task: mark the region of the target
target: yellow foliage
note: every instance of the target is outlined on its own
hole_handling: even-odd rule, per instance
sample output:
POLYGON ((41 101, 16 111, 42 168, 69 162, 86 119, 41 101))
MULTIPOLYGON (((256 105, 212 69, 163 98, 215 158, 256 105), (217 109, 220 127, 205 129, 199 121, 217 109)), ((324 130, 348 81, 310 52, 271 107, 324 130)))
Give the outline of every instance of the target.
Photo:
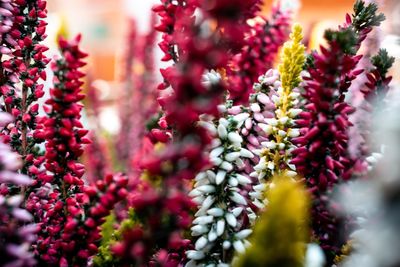
POLYGON ((301 81, 301 77, 300 74, 303 68, 305 61, 305 47, 302 43, 303 36, 302 33, 302 28, 298 23, 293 26, 292 32, 290 36, 290 41, 286 42, 281 53, 281 63, 278 67, 279 72, 281 77, 282 86, 286 94, 290 94, 293 88, 297 87, 301 81))
POLYGON ((257 223, 250 241, 252 245, 248 249, 245 254, 241 255, 234 263, 234 267, 244 267, 248 266, 257 267, 303 267, 306 247, 308 241, 308 224, 310 201, 308 194, 301 184, 284 175, 274 176, 273 182, 274 186, 268 193, 267 197, 269 201, 266 211, 262 214, 257 223))

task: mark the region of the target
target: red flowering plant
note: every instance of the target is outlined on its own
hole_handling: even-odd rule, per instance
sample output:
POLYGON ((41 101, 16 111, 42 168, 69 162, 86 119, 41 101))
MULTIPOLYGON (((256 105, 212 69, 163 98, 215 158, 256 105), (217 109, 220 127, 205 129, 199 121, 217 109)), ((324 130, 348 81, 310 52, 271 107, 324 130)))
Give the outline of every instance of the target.
POLYGON ((148 134, 147 124, 152 122, 153 117, 158 117, 157 90, 155 90, 155 75, 154 52, 156 45, 156 39, 157 33, 153 26, 156 24, 156 14, 153 12, 150 21, 150 31, 146 34, 141 34, 137 33, 136 24, 131 22, 128 48, 126 52, 125 67, 123 78, 124 92, 122 102, 122 109, 120 110, 121 128, 117 143, 117 155, 119 163, 123 165, 126 172, 132 175, 138 175, 137 160, 140 155, 140 150, 144 136, 148 134), (129 145, 126 144, 129 139, 129 145))
POLYGON ((235 102, 242 103, 247 103, 253 87, 259 76, 263 74, 272 67, 276 56, 280 48, 287 39, 290 31, 291 17, 290 11, 283 11, 278 4, 272 7, 271 19, 261 16, 256 20, 248 33, 248 36, 244 39, 246 43, 241 52, 234 56, 227 71, 229 85, 228 89, 230 94, 230 98, 235 102))
POLYGON ((87 78, 89 85, 86 93, 86 97, 84 102, 86 114, 91 125, 91 130, 88 137, 91 141, 91 143, 85 146, 82 163, 85 165, 85 170, 86 178, 89 183, 94 183, 96 180, 101 179, 111 172, 112 174, 113 167, 112 154, 110 150, 109 142, 103 134, 102 134, 100 122, 100 112, 104 103, 100 98, 100 90, 96 82, 90 80, 90 74, 87 78))
MULTIPOLYGON (((161 16, 161 24, 155 28, 163 33, 163 40, 159 45, 165 54, 162 60, 175 62, 173 66, 160 70, 165 81, 158 87, 164 91, 158 100, 166 115, 158 122, 161 128, 151 130, 152 137, 159 142, 154 152, 144 156, 140 166, 145 170, 144 176, 154 184, 142 185, 138 193, 132 199, 132 206, 140 223, 130 230, 123 233, 124 238, 113 247, 114 253, 125 260, 138 265, 145 265, 151 257, 153 261, 166 266, 175 266, 184 259, 184 250, 190 242, 181 238, 182 229, 187 229, 191 222, 190 212, 195 206, 187 194, 189 181, 195 177, 198 172, 208 165, 208 157, 203 152, 210 141, 207 130, 195 124, 202 113, 218 116, 217 105, 222 102, 222 94, 225 88, 221 80, 206 88, 202 82, 202 77, 208 70, 225 68, 231 53, 237 53, 243 44, 238 44, 238 31, 233 31, 233 27, 238 19, 244 22, 248 17, 254 16, 254 11, 244 10, 243 4, 233 6, 231 2, 224 3, 205 1, 165 1, 152 9, 161 16), (196 8, 200 15, 195 18, 193 15, 196 8), (232 12, 226 12, 226 8, 232 9, 232 12), (160 186, 155 186, 157 181, 160 186)), ((246 1, 245 7, 253 7, 254 1, 246 1)))
POLYGON ((46 1, 41 0, 33 1, 19 0, 17 1, 2 1, 5 18, 2 22, 1 51, 5 56, 1 61, 1 77, 0 94, 3 98, 2 109, 8 112, 14 116, 14 122, 3 128, 2 132, 6 142, 9 142, 13 149, 19 153, 22 157, 22 163, 21 172, 34 177, 35 174, 30 172, 31 167, 34 169, 40 165, 42 161, 39 156, 36 146, 37 142, 36 138, 32 135, 36 127, 35 117, 38 113, 39 106, 35 102, 44 95, 43 84, 39 84, 39 79, 46 80, 46 73, 44 69, 49 60, 43 53, 49 49, 40 43, 46 38, 45 32, 47 23, 42 19, 46 18, 46 1))
POLYGON ((365 78, 359 88, 362 98, 356 113, 352 118, 355 122, 355 126, 351 133, 352 133, 351 138, 349 142, 352 146, 353 157, 359 162, 363 163, 364 169, 360 174, 364 176, 370 172, 382 156, 381 151, 371 151, 371 145, 375 146, 373 140, 367 140, 371 130, 371 123, 372 113, 377 110, 381 110, 390 87, 389 85, 392 77, 388 75, 388 71, 392 66, 394 62, 394 58, 389 56, 385 49, 380 49, 376 55, 372 56, 365 78))
POLYGON ((38 240, 35 246, 35 252, 40 264, 48 265, 77 266, 87 265, 89 257, 97 252, 97 243, 100 239, 99 226, 103 223, 103 219, 113 208, 115 203, 124 198, 127 193, 125 187, 128 181, 123 177, 106 176, 104 181, 100 180, 93 186, 85 186, 83 178, 84 166, 77 161, 83 152, 83 144, 87 144, 91 141, 85 137, 88 132, 80 121, 82 106, 79 102, 85 97, 81 92, 83 83, 80 79, 85 75, 80 70, 86 63, 81 60, 88 55, 79 49, 80 35, 75 38, 69 42, 60 37, 59 46, 63 56, 53 62, 52 67, 54 74, 54 88, 50 90, 51 97, 46 102, 45 109, 47 116, 37 118, 38 127, 34 134, 35 138, 45 141, 44 171, 30 171, 37 175, 37 180, 42 186, 30 195, 26 205, 34 214, 39 226, 38 240))
POLYGON ((321 54, 312 53, 308 67, 309 77, 304 77, 305 83, 304 97, 306 101, 305 110, 299 115, 300 119, 295 122, 301 127, 301 136, 294 140, 298 148, 293 151, 294 156, 292 163, 296 165, 297 172, 303 176, 314 195, 313 212, 313 228, 314 234, 327 254, 328 261, 332 261, 335 254, 339 252, 341 247, 346 241, 346 237, 340 234, 339 224, 348 225, 332 214, 328 207, 329 199, 328 195, 334 185, 343 180, 348 180, 352 175, 354 162, 350 158, 347 150, 348 128, 352 126, 348 118, 349 114, 354 112, 354 108, 344 101, 345 95, 353 80, 363 71, 355 68, 362 56, 355 56, 361 43, 374 26, 378 26, 384 18, 382 14, 377 15, 377 9, 375 4, 365 5, 364 1, 357 1, 354 8, 353 20, 347 15, 347 24, 338 31, 327 31, 325 37, 328 42, 328 47, 321 47, 321 54))

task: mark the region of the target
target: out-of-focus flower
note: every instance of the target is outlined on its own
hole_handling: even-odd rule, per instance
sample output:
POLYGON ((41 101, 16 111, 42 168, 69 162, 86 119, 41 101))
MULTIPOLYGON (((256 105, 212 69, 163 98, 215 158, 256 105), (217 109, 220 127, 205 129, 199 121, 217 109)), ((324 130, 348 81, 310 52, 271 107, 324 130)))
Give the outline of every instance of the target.
POLYGON ((287 39, 290 30, 291 12, 281 10, 281 5, 278 3, 272 7, 271 18, 262 17, 256 19, 254 24, 249 32, 247 37, 244 39, 246 43, 241 52, 234 56, 227 71, 229 98, 236 103, 248 103, 249 97, 254 83, 257 82, 258 77, 263 74, 269 69, 273 67, 278 50, 287 39))
MULTIPOLYGON (((37 229, 37 225, 33 224, 33 216, 23 206, 24 198, 22 194, 12 195, 8 193, 8 186, 28 186, 33 182, 30 178, 17 172, 22 164, 20 156, 16 153, 11 151, 10 146, 0 141, 0 231, 0 251, 1 259, 0 266, 5 267, 27 267, 36 265, 33 253, 30 251, 32 243, 36 240, 35 234, 37 229)), ((12 116, 1 111, 0 116, 0 126, 3 126, 13 120, 12 116)))
POLYGON ((305 267, 321 267, 325 266, 326 260, 325 261, 325 256, 323 251, 320 247, 320 246, 314 243, 310 243, 312 244, 308 244, 306 253, 305 262, 305 267))
POLYGON ((308 186, 314 195, 313 210, 313 233, 318 239, 327 256, 328 265, 333 261, 333 255, 339 252, 341 247, 346 241, 346 234, 339 235, 339 226, 342 221, 332 213, 329 207, 329 193, 332 187, 340 181, 349 179, 356 170, 354 163, 347 150, 348 146, 348 128, 351 124, 347 116, 355 110, 344 99, 352 81, 363 71, 355 68, 362 56, 355 56, 362 42, 375 25, 379 25, 384 16, 377 13, 377 8, 375 4, 365 5, 364 1, 357 1, 354 7, 354 15, 348 15, 346 24, 338 31, 327 31, 325 35, 328 42, 328 47, 321 47, 321 54, 314 53, 308 63, 309 77, 305 77, 305 91, 303 95, 307 102, 305 106, 306 110, 300 114, 300 119, 295 122, 303 129, 299 130, 302 135, 293 141, 299 147, 292 152, 294 156, 292 162, 296 167, 297 172, 305 178, 308 186))
MULTIPOLYGON (((378 267, 394 267, 400 265, 400 259, 398 251, 400 244, 399 236, 400 232, 399 224, 400 204, 398 198, 400 190, 400 170, 398 163, 400 156, 398 149, 400 132, 399 123, 400 108, 399 104, 400 97, 398 91, 394 90, 383 109, 376 110, 372 126, 373 132, 369 137, 374 149, 383 145, 385 147, 383 157, 376 165, 368 180, 362 180, 344 185, 343 193, 337 196, 345 204, 346 212, 356 218, 358 225, 351 236, 352 240, 352 253, 342 261, 341 266, 350 267, 355 266, 378 267)), ((381 106, 378 101, 377 106, 381 106)))
POLYGON ((268 209, 263 212, 255 226, 254 232, 250 239, 251 245, 248 249, 234 264, 234 266, 257 266, 304 267, 306 248, 308 241, 307 229, 308 225, 307 221, 310 202, 309 196, 300 183, 295 183, 291 177, 282 175, 277 175, 271 180, 275 187, 268 191, 267 198, 269 202, 268 209))

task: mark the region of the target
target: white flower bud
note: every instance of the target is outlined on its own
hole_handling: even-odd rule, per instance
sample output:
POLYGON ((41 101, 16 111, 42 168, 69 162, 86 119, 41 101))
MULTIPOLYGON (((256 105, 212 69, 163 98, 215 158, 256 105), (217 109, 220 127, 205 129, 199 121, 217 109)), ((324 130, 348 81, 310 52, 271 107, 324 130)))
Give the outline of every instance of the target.
POLYGON ((194 216, 196 217, 205 216, 207 215, 206 210, 205 210, 202 208, 200 208, 195 214, 194 216))
POLYGON ((290 93, 289 97, 292 99, 297 99, 300 95, 301 94, 297 92, 294 92, 290 93))
POLYGON ((214 148, 219 147, 217 146, 221 146, 221 144, 222 144, 220 139, 213 139, 211 143, 211 147, 214 148))
POLYGON ((191 200, 194 202, 199 205, 205 200, 205 197, 202 195, 200 196, 195 197, 191 200))
POLYGON ((222 183, 225 179, 226 175, 226 172, 221 170, 219 171, 218 172, 215 179, 215 183, 218 185, 222 183))
POLYGON ((245 248, 243 242, 239 240, 238 240, 234 242, 233 245, 233 246, 238 253, 243 253, 245 252, 245 248))
POLYGON ((208 234, 208 239, 211 243, 212 242, 216 240, 218 236, 216 232, 217 231, 211 230, 208 234))
POLYGON ((241 153, 239 152, 233 152, 229 153, 225 155, 225 159, 230 162, 233 162, 234 161, 241 156, 241 153))
POLYGON ((203 194, 202 192, 195 188, 196 189, 191 190, 188 195, 193 198, 194 197, 196 197, 203 194))
POLYGON ((217 235, 220 236, 224 233, 225 227, 225 220, 221 219, 223 220, 219 220, 217 223, 217 235))
POLYGON ((252 230, 250 229, 245 229, 235 234, 235 237, 238 239, 244 239, 248 237, 252 232, 252 230))
POLYGON ((248 118, 249 118, 250 115, 247 113, 241 113, 239 114, 234 116, 234 119, 239 122, 243 122, 248 118))
MULTIPOLYGON (((258 172, 266 169, 266 165, 267 166, 265 162, 261 162, 261 161, 256 165, 254 166, 254 170, 258 172)), ((256 173, 258 177, 259 174, 260 173, 256 173)))
POLYGON ((277 120, 273 118, 268 118, 270 119, 265 119, 265 122, 270 125, 272 126, 276 126, 278 125, 278 121, 277 120))
POLYGON ((234 132, 230 132, 228 135, 228 139, 233 143, 239 143, 243 142, 243 139, 242 138, 238 133, 234 132))
POLYGON ((374 156, 370 156, 366 158, 366 161, 369 163, 373 164, 378 162, 377 158, 374 157, 374 156))
POLYGON ((301 109, 290 109, 288 113, 288 115, 292 118, 293 118, 299 115, 302 111, 301 109))
POLYGON ((194 260, 200 260, 204 258, 205 256, 204 252, 200 251, 192 250, 190 250, 186 252, 187 258, 194 260))
POLYGON ((193 224, 197 224, 202 225, 209 224, 213 222, 213 216, 201 216, 199 217, 198 217, 193 220, 193 224))
POLYGON ((216 174, 212 171, 210 170, 208 170, 206 171, 207 177, 208 178, 210 182, 215 183, 216 174))
POLYGON ((204 248, 207 245, 208 241, 206 237, 203 236, 199 238, 195 243, 195 248, 196 250, 200 250, 204 248))
POLYGON ((214 149, 210 152, 210 157, 213 158, 218 157, 223 153, 224 149, 223 147, 218 147, 214 149))
POLYGON ((248 150, 244 148, 241 148, 240 153, 239 151, 240 156, 247 158, 254 158, 254 157, 253 153, 248 150))
POLYGON ((258 123, 258 125, 265 134, 270 135, 272 132, 273 131, 273 127, 270 125, 262 123, 258 123))
POLYGON ((247 203, 246 199, 243 196, 236 192, 232 192, 231 197, 230 195, 230 199, 236 203, 243 205, 246 205, 247 203))
POLYGON ((192 236, 199 236, 203 234, 208 232, 208 227, 207 227, 204 225, 196 225, 191 228, 192 232, 192 236))
POLYGON ((224 127, 228 128, 229 124, 229 121, 226 119, 222 117, 222 118, 219 119, 219 124, 223 125, 224 127))
POLYGON ((236 174, 236 178, 240 184, 244 185, 252 183, 251 182, 251 181, 248 177, 238 174, 236 174))
POLYGON ((256 198, 253 202, 253 203, 257 208, 261 209, 265 207, 264 203, 260 201, 257 199, 256 198))
POLYGON ((207 175, 206 174, 205 172, 201 172, 196 175, 195 180, 198 181, 205 179, 207 175))
POLYGON ((213 158, 210 158, 210 160, 213 164, 215 166, 219 166, 223 161, 221 158, 217 157, 213 158))
POLYGON ((260 143, 263 144, 261 145, 271 150, 276 149, 276 145, 275 141, 266 141, 268 142, 264 142, 260 143))
POLYGON ((293 164, 288 164, 288 166, 291 170, 296 171, 296 166, 293 164))
POLYGON ((206 185, 210 183, 208 179, 204 179, 202 180, 201 180, 195 183, 194 186, 196 188, 203 185, 206 185))
POLYGON ((279 130, 278 133, 279 136, 284 137, 285 137, 287 133, 283 130, 279 130))
POLYGON ((236 227, 237 223, 237 220, 235 216, 231 213, 226 213, 225 217, 226 221, 230 226, 235 227, 236 227))
POLYGON ((226 161, 223 161, 220 166, 221 168, 227 171, 228 171, 228 172, 233 170, 233 165, 230 163, 226 161))
POLYGON ((290 129, 288 133, 289 137, 294 138, 299 136, 300 134, 300 133, 299 129, 290 129))
POLYGON ((211 196, 209 196, 201 203, 202 205, 202 209, 206 210, 210 208, 213 203, 215 202, 215 198, 211 196))
POLYGON ((215 192, 216 189, 215 188, 213 185, 203 185, 199 187, 196 189, 202 192, 208 194, 206 193, 211 193, 215 192))
POLYGON ((273 170, 274 170, 275 166, 274 162, 271 162, 271 161, 267 163, 267 165, 268 169, 273 170))
POLYGON ((236 163, 236 166, 240 169, 244 168, 245 166, 245 164, 242 159, 238 158, 235 163, 236 163))
POLYGON ((217 107, 219 112, 221 113, 225 113, 227 110, 226 106, 224 105, 218 105, 217 107))
POLYGON ((289 118, 286 116, 281 118, 280 117, 279 122, 284 125, 289 121, 289 118))
POLYGON ((263 192, 255 191, 254 192, 250 192, 249 194, 252 199, 261 199, 263 194, 261 193, 263 192))
POLYGON ((233 177, 230 177, 228 181, 228 182, 230 186, 234 187, 238 186, 239 183, 237 179, 233 177))
POLYGON ((224 250, 228 250, 231 246, 231 242, 227 241, 224 241, 223 244, 223 248, 224 250))
POLYGON ((218 134, 221 139, 225 139, 227 137, 228 133, 228 132, 225 126, 221 124, 219 124, 217 130, 218 130, 218 134))
POLYGON ((261 108, 259 104, 258 103, 254 103, 252 104, 251 104, 250 108, 253 112, 258 113, 261 111, 261 108))
POLYGON ((272 94, 271 99, 275 104, 279 104, 281 100, 277 95, 273 95, 272 94))
POLYGON ((206 129, 212 136, 215 136, 217 134, 217 130, 214 124, 210 123, 211 122, 199 121, 198 124, 202 127, 206 129))
POLYGON ((215 217, 219 217, 223 216, 224 212, 221 208, 211 208, 213 209, 209 209, 207 212, 208 214, 213 216, 215 217))
POLYGON ((236 208, 231 211, 234 216, 237 217, 242 213, 243 209, 242 207, 238 207, 236 208))
POLYGON ((264 183, 263 183, 253 186, 253 189, 257 191, 264 191, 266 189, 267 185, 264 183))

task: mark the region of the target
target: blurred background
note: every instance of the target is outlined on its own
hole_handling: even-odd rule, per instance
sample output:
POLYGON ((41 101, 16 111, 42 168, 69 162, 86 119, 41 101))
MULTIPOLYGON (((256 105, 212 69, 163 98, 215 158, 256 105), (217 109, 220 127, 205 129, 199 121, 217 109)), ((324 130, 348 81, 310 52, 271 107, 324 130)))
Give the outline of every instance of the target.
MULTIPOLYGON (((144 34, 149 31, 151 13, 150 8, 158 0, 50 0, 49 5, 49 12, 48 45, 55 49, 56 34, 61 28, 71 36, 82 32, 84 49, 90 54, 87 67, 88 77, 88 85, 95 84, 102 104, 100 115, 99 127, 112 134, 118 132, 121 127, 118 117, 118 97, 121 93, 124 73, 123 67, 125 54, 129 47, 129 35, 132 29, 132 17, 136 22, 138 34, 144 34)), ((297 9, 295 20, 303 25, 309 49, 316 49, 321 42, 323 33, 326 28, 333 28, 344 22, 345 14, 351 12, 354 0, 336 0, 332 1, 318 0, 304 0, 300 1, 286 0, 285 4, 297 9)), ((379 37, 382 41, 382 46, 388 49, 389 53, 397 58, 393 74, 396 82, 400 81, 400 0, 387 0, 385 1, 376 1, 387 16, 387 20, 381 28, 379 37)), ((273 0, 266 0, 263 10, 264 15, 268 16, 273 0)), ((155 48, 155 59, 158 63, 161 56, 158 48, 155 48)), ((133 71, 140 71, 140 66, 134 66, 133 71)))

